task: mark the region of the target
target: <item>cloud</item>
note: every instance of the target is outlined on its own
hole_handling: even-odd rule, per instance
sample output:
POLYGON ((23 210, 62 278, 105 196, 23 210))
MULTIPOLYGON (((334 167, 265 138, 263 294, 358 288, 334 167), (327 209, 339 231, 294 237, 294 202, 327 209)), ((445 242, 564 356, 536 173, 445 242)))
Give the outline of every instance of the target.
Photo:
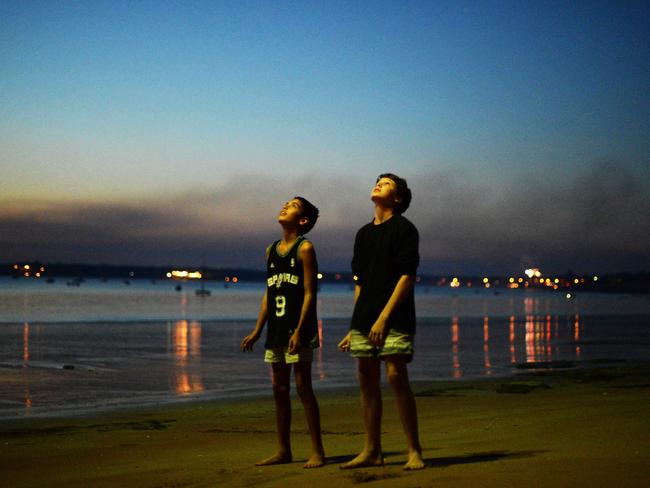
MULTIPOLYGON (((357 211, 362 206, 356 203, 350 209, 345 202, 356 199, 340 196, 353 195, 358 186, 351 181, 310 177, 285 178, 251 175, 241 175, 225 181, 215 188, 201 188, 164 196, 159 195, 127 203, 103 203, 11 200, 0 202, 0 252, 4 260, 39 259, 45 261, 141 264, 197 264, 205 261, 207 265, 263 267, 264 247, 281 235, 276 216, 283 203, 297 194, 304 196, 320 207, 321 217, 311 236, 337 235, 319 246, 320 255, 328 264, 347 267, 351 239, 358 224, 352 216, 363 214, 366 221, 370 219, 371 209, 367 204, 364 212, 357 211)), ((369 194, 369 186, 364 184, 364 193, 369 194)))
MULTIPOLYGON (((355 177, 312 175, 292 175, 291 168, 286 168, 284 177, 244 174, 225 179, 220 185, 145 198, 138 201, 101 203, 11 200, 0 203, 0 252, 4 260, 39 259, 45 261, 163 265, 200 265, 263 268, 264 246, 281 236, 276 214, 284 201, 300 193, 319 207, 321 216, 310 236, 316 244, 322 269, 348 270, 355 230, 372 219, 372 204, 368 198, 375 176, 364 182, 355 177)), ((650 206, 647 176, 626 165, 604 162, 588 166, 576 175, 561 175, 552 179, 531 175, 480 180, 450 168, 408 176, 415 198, 406 215, 420 228, 422 271, 438 273, 465 272, 513 272, 534 264, 553 271, 576 270, 611 271, 649 269, 650 206)))
POLYGON ((420 227, 423 259, 435 267, 437 263, 480 263, 487 269, 521 268, 532 264, 549 267, 557 271, 594 266, 614 270, 618 266, 629 266, 638 259, 646 267, 650 266, 648 255, 650 240, 646 229, 650 227, 650 204, 647 178, 629 166, 606 161, 589 166, 577 175, 561 174, 552 179, 547 175, 543 178, 530 175, 510 178, 506 176, 494 183, 475 181, 456 171, 447 170, 429 174, 417 181, 413 193, 425 196, 426 202, 414 201, 413 219, 420 227))

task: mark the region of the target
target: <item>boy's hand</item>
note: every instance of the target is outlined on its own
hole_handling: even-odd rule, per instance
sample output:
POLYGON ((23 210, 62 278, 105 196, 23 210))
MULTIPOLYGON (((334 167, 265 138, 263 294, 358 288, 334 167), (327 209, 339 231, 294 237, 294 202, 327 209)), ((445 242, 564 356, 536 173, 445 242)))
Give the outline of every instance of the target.
POLYGON ((346 352, 350 350, 351 333, 350 332, 339 342, 338 347, 341 351, 346 352))
POLYGON ((300 342, 300 336, 297 330, 291 336, 288 345, 288 350, 289 354, 297 354, 299 351, 301 345, 300 342))
POLYGON ((384 343, 386 339, 387 333, 387 325, 385 320, 380 317, 376 321, 370 330, 368 337, 370 343, 377 347, 381 347, 384 343))
POLYGON ((259 333, 255 332, 253 332, 244 338, 241 343, 241 350, 244 351, 252 351, 254 343, 259 339, 259 333))

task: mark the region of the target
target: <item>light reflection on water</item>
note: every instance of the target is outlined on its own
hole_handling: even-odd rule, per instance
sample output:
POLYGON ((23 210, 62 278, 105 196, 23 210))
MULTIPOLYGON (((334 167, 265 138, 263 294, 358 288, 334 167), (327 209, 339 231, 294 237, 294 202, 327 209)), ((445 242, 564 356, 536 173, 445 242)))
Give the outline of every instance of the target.
MULTIPOLYGON (((249 320, 223 321, 182 319, 171 321, 144 322, 56 323, 25 322, 18 324, 0 324, 0 418, 27 415, 35 411, 49 413, 56 410, 112 407, 123 405, 155 403, 191 398, 215 398, 270 393, 270 373, 262 358, 262 338, 253 353, 240 353, 239 344, 255 323, 249 320)), ((647 315, 607 317, 549 312, 536 297, 526 296, 523 300, 523 314, 502 315, 485 313, 479 317, 458 314, 447 317, 418 318, 415 359, 408 368, 414 381, 511 375, 522 365, 609 358, 650 360, 650 322, 647 315)), ((319 336, 323 345, 314 354, 314 384, 316 389, 357 384, 354 360, 337 350, 337 343, 347 331, 347 319, 319 319, 319 336)))
POLYGON ((173 326, 173 331, 171 332, 172 344, 172 348, 176 361, 174 371, 174 391, 179 395, 187 395, 204 391, 204 388, 200 371, 196 371, 196 367, 200 366, 201 354, 201 339, 202 327, 200 321, 195 321, 179 320, 173 326))

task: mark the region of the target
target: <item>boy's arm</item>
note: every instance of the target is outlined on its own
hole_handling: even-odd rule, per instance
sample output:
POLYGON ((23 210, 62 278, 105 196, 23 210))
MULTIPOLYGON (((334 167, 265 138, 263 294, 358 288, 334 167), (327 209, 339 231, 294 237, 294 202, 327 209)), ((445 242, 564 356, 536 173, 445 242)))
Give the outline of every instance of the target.
MULTIPOLYGON (((254 343, 258 340, 267 321, 268 316, 267 299, 267 289, 265 290, 260 307, 257 321, 254 330, 242 340, 241 345, 242 351, 248 351, 252 350, 254 343)), ((268 260, 271 247, 269 245, 266 250, 266 259, 268 260)))
MULTIPOLYGON (((362 247, 361 229, 356 234, 355 238, 352 262, 351 263, 351 267, 354 275, 357 277, 362 273, 359 272, 363 269, 361 263, 360 256, 362 253, 362 247)), ((338 346, 341 351, 350 351, 351 329, 339 343, 338 346)), ((361 291, 361 287, 360 280, 357 280, 354 289, 354 305, 356 305, 358 299, 361 291)))
POLYGON ((386 338, 387 332, 387 323, 388 319, 396 308, 401 304, 413 288, 415 281, 415 276, 404 274, 399 279, 389 299, 384 308, 370 330, 368 337, 370 342, 375 345, 379 346, 383 344, 386 338))
MULTIPOLYGON (((351 331, 349 331, 343 339, 339 342, 338 347, 341 351, 349 351, 350 347, 351 331)), ((354 289, 354 302, 355 306, 361 291, 361 287, 357 282, 354 289)))
POLYGON ((300 247, 300 259, 303 265, 303 273, 304 295, 302 307, 298 323, 289 341, 288 348, 288 352, 292 354, 296 354, 300 347, 300 336, 304 323, 309 317, 316 305, 315 301, 316 291, 316 256, 313 244, 306 240, 300 247))
POLYGON ((242 351, 248 351, 252 350, 254 344, 259 338, 261 334, 266 323, 268 314, 267 303, 267 293, 265 290, 262 300, 257 320, 256 325, 253 331, 243 339, 241 343, 241 347, 242 351))

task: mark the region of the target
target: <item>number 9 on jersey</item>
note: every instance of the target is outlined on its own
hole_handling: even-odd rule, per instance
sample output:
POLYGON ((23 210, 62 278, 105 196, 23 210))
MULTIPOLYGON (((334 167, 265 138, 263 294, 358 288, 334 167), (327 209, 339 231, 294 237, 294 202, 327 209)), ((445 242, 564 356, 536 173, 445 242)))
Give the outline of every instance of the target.
POLYGON ((285 315, 286 311, 286 300, 285 296, 281 295, 278 295, 275 297, 276 309, 275 313, 276 317, 281 317, 285 315))

